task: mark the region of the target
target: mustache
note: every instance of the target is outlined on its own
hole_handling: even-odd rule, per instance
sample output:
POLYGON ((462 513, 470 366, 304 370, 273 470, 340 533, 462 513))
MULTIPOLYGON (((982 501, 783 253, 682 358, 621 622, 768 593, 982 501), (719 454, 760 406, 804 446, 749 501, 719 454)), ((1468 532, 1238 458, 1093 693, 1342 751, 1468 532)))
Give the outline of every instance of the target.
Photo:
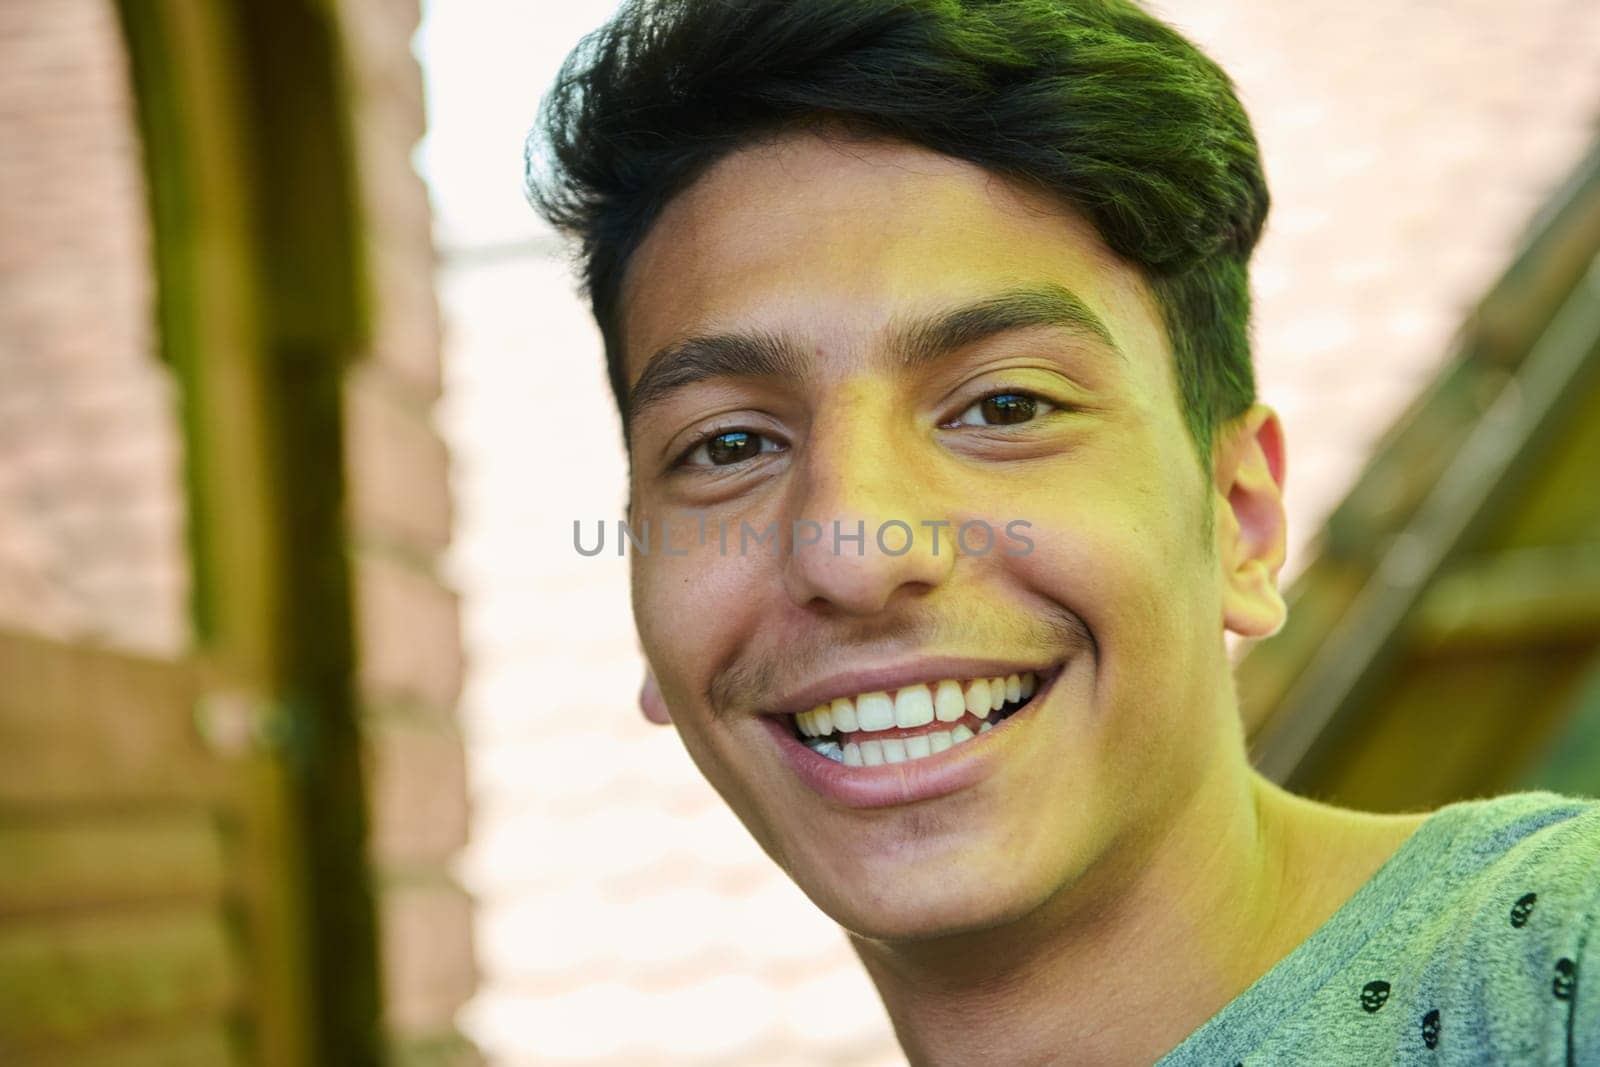
POLYGON ((890 620, 843 622, 830 629, 786 638, 781 647, 769 649, 716 673, 703 695, 714 719, 724 719, 775 705, 787 693, 845 661, 855 664, 893 658, 924 648, 978 657, 1027 658, 1053 661, 1087 651, 1098 664, 1099 648, 1093 633, 1078 615, 1064 609, 1048 616, 1012 619, 996 627, 986 623, 982 635, 974 635, 971 620, 953 620, 927 616, 897 616, 890 620))

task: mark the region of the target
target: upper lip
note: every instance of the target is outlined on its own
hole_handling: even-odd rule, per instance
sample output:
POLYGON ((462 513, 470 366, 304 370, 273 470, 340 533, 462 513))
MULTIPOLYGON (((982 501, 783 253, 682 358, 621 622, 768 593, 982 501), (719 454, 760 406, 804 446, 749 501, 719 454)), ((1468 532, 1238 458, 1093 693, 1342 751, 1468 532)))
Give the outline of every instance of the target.
POLYGON ((1029 672, 1048 674, 1057 664, 1051 663, 1043 665, 1002 660, 953 657, 940 657, 841 672, 828 676, 787 695, 759 713, 773 716, 790 715, 810 710, 839 697, 853 697, 863 693, 878 692, 892 693, 902 687, 948 679, 961 680, 992 677, 1029 672))

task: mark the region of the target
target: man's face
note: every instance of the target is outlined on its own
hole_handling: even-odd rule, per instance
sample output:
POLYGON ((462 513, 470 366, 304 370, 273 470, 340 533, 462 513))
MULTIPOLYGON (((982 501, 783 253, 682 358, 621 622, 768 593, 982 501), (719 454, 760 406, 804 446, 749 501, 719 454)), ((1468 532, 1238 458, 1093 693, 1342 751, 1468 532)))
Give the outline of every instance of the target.
POLYGON ((636 387, 659 352, 688 370, 637 414, 631 429, 632 528, 671 522, 672 555, 657 541, 633 558, 633 606, 644 651, 690 756, 763 846, 821 908, 858 935, 898 941, 983 928, 1025 916, 1171 821, 1228 736, 1221 566, 1204 518, 1221 500, 1195 460, 1158 311, 1140 276, 1105 249, 1091 227, 1053 201, 969 164, 900 143, 830 141, 801 133, 730 155, 669 204, 630 263, 622 298, 628 381, 636 387), (799 742, 792 712, 874 691, 1032 671, 1043 687, 1013 718, 924 759, 860 768, 836 762, 799 742), (983 522, 996 534, 990 551, 975 525, 963 553, 952 542, 961 524, 983 522), (818 543, 790 545, 799 520, 820 523, 818 543), (780 552, 739 534, 777 526, 780 552), (864 523, 866 542, 833 544, 833 522, 850 536, 864 523), (703 547, 690 509, 702 509, 709 537, 703 547))

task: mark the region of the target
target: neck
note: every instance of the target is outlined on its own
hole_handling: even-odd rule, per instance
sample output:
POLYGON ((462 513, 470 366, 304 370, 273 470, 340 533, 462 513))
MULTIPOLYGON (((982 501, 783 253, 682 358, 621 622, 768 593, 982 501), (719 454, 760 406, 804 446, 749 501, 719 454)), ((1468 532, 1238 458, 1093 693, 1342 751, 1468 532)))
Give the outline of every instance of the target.
POLYGON ((1118 844, 1080 879, 1031 915, 1002 927, 910 944, 851 939, 880 993, 905 1051, 918 1066, 973 1063, 1042 1064, 1066 1060, 1086 1064, 1151 1063, 1182 1040, 1305 938, 1374 871, 1391 850, 1373 850, 1373 834, 1343 833, 1341 839, 1365 841, 1366 852, 1346 850, 1333 862, 1302 844, 1307 835, 1334 827, 1357 830, 1349 817, 1284 793, 1252 772, 1236 739, 1191 794, 1171 798, 1161 813, 1163 833, 1118 844))

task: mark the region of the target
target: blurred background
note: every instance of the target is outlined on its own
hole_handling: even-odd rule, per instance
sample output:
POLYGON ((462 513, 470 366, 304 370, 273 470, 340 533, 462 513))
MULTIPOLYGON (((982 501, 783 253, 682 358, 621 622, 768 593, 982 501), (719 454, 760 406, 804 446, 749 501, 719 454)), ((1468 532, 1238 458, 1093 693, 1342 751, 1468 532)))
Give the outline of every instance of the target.
MULTIPOLYGON (((892 1065, 902 1063, 877 1000, 837 930, 766 860, 693 769, 671 731, 647 728, 633 704, 642 669, 628 611, 626 559, 576 556, 569 523, 621 514, 624 466, 597 338, 556 243, 521 199, 522 139, 561 57, 613 4, 380 0, 3 0, 0 4, 0 1064, 181 1064, 892 1065)), ((1600 12, 1590 0, 1410 0, 1384 5, 1176 0, 1153 5, 1233 74, 1261 138, 1275 206, 1254 267, 1259 388, 1284 416, 1289 442, 1291 624, 1271 641, 1238 650, 1240 695, 1257 765, 1295 790, 1371 810, 1411 810, 1521 788, 1600 794, 1600 12)))

